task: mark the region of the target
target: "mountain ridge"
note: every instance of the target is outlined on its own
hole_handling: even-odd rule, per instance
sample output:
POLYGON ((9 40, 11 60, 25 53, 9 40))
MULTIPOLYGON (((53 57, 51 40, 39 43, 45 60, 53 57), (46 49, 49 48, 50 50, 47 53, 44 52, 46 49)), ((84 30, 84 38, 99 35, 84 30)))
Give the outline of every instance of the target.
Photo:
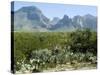
POLYGON ((26 6, 28 7, 23 7, 18 10, 13 12, 12 10, 11 13, 12 11, 11 16, 14 16, 14 31, 38 31, 42 32, 49 31, 72 31, 78 29, 88 28, 95 31, 97 30, 97 17, 90 14, 87 14, 83 16, 77 15, 72 18, 71 18, 67 15, 64 14, 64 15, 61 19, 57 17, 55 18, 54 16, 54 19, 52 21, 42 13, 42 11, 38 8, 34 6, 26 6))

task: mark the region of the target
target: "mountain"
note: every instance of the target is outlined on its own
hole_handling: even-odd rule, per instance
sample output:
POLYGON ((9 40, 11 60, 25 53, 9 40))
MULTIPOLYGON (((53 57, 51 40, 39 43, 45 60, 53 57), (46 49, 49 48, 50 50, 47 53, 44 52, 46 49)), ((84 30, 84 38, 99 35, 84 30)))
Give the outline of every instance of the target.
POLYGON ((84 17, 84 26, 85 28, 89 28, 96 31, 97 29, 97 17, 89 14, 86 15, 82 17, 84 17))
POLYGON ((53 28, 51 27, 58 23, 58 21, 61 19, 57 17, 54 17, 49 23, 48 28, 47 26, 48 29, 53 28))
POLYGON ((70 18, 66 15, 65 14, 61 20, 60 20, 54 25, 49 29, 52 30, 57 31, 55 30, 60 31, 66 31, 73 30, 72 19, 70 18))
POLYGON ((22 30, 28 31, 32 31, 36 30, 34 31, 39 30, 41 31, 41 29, 44 30, 42 29, 46 30, 47 25, 48 27, 49 19, 45 16, 44 16, 40 9, 36 8, 38 7, 33 6, 29 6, 27 7, 23 7, 20 9, 14 12, 14 29, 15 31, 22 30))
POLYGON ((57 17, 54 17, 52 21, 49 23, 52 25, 58 24, 56 23, 61 19, 57 17))
POLYGON ((78 29, 88 28, 95 31, 97 30, 97 17, 89 14, 87 14, 83 16, 77 15, 72 18, 71 19, 68 15, 64 15, 61 19, 57 17, 55 17, 51 20, 44 15, 40 9, 34 6, 26 6, 28 7, 23 7, 16 11, 11 11, 11 14, 12 26, 14 26, 14 31, 38 31, 42 32, 49 31, 72 31, 78 29))
POLYGON ((98 29, 97 28, 97 18, 96 17, 89 14, 82 16, 77 15, 79 16, 74 16, 73 20, 72 18, 73 22, 74 27, 79 28, 88 28, 94 30, 98 29))
POLYGON ((82 16, 76 15, 78 16, 74 16, 72 19, 73 26, 78 29, 79 28, 83 28, 84 26, 84 20, 82 16))

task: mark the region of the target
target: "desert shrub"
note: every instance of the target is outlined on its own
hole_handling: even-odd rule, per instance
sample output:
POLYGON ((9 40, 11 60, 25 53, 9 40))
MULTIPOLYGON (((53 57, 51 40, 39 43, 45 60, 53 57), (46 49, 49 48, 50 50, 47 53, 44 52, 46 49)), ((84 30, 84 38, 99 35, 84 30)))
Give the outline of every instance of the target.
POLYGON ((40 71, 44 70, 42 69, 54 68, 58 65, 60 65, 68 63, 76 64, 82 62, 87 62, 96 63, 97 61, 97 36, 96 32, 92 31, 88 29, 84 29, 82 30, 78 30, 71 32, 41 32, 14 32, 14 56, 15 68, 16 70, 20 70, 22 66, 20 66, 24 63, 25 64, 31 65, 30 67, 31 71, 35 72, 40 71))

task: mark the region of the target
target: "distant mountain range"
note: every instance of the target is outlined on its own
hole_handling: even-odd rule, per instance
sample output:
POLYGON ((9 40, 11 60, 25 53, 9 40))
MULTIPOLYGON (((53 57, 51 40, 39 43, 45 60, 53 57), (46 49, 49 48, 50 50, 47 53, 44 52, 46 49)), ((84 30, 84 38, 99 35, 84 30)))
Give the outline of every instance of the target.
POLYGON ((40 9, 34 6, 26 6, 28 7, 23 7, 16 11, 11 11, 12 23, 13 26, 14 24, 14 31, 38 31, 42 32, 49 31, 72 31, 78 29, 88 28, 95 31, 97 30, 97 17, 89 14, 87 14, 83 16, 81 16, 77 15, 72 18, 68 18, 70 17, 66 15, 64 15, 62 19, 58 18, 59 17, 54 17, 54 19, 52 21, 44 15, 40 9))

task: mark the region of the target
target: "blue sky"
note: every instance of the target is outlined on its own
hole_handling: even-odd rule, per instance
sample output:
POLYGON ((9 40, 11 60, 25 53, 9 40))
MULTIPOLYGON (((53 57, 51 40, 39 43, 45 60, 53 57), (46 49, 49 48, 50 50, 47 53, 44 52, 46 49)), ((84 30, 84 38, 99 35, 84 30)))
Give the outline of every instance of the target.
POLYGON ((27 2, 19 1, 15 1, 14 4, 14 9, 15 11, 21 8, 21 7, 28 6, 35 6, 41 10, 45 16, 51 19, 54 17, 57 17, 62 18, 64 15, 65 14, 69 16, 70 17, 72 17, 78 15, 84 16, 82 15, 90 14, 96 16, 97 16, 97 7, 96 6, 92 6, 80 5, 76 5, 62 4, 47 3, 43 3, 31 2, 27 2))

